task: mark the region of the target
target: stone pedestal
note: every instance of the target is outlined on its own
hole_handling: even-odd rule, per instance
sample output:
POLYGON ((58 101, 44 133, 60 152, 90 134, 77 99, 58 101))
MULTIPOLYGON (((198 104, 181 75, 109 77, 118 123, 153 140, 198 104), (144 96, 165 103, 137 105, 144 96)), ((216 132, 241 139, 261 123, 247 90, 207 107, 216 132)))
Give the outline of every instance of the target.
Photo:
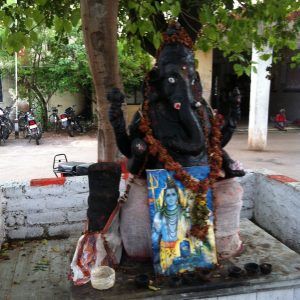
POLYGON ((243 190, 240 184, 234 179, 227 179, 215 183, 214 188, 214 194, 215 224, 215 232, 217 251, 219 259, 224 259, 229 258, 239 253, 242 248, 242 243, 239 235, 240 221, 240 214, 242 206, 242 202, 243 190))

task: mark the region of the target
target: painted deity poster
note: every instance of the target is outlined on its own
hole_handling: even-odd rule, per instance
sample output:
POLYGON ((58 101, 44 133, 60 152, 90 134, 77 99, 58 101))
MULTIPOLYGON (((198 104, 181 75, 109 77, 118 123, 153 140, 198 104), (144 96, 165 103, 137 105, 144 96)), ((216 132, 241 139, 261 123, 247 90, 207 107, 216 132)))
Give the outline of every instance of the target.
MULTIPOLYGON (((217 262, 215 241, 213 223, 213 213, 212 192, 210 189, 207 194, 207 206, 209 210, 209 217, 207 221, 208 227, 208 232, 206 238, 202 241, 189 234, 192 225, 191 213, 196 194, 185 188, 181 182, 173 178, 174 172, 170 172, 164 169, 157 170, 147 170, 147 176, 148 194, 151 225, 151 232, 154 268, 156 274, 169 275, 175 274, 187 271, 192 271, 198 268, 204 268, 208 269, 213 268, 217 262)), ((183 168, 195 178, 199 180, 205 179, 209 173, 209 167, 205 166, 183 168)))

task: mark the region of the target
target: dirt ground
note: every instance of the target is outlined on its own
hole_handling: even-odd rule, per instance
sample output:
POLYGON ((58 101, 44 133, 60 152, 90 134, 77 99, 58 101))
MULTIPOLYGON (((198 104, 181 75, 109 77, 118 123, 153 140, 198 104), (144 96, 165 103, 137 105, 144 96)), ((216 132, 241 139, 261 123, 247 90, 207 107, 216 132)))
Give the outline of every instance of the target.
MULTIPOLYGON (((78 135, 72 138, 65 133, 59 134, 45 133, 42 138, 39 146, 36 145, 34 141, 29 142, 23 138, 15 139, 12 135, 5 145, 0 145, 0 183, 11 181, 29 180, 35 178, 50 177, 54 176, 52 169, 53 158, 55 154, 65 153, 70 161, 92 162, 96 162, 97 158, 97 141, 95 132, 90 132, 82 135, 78 135)), ((232 157, 241 161, 245 168, 250 169, 266 168, 287 176, 300 180, 300 130, 294 130, 286 132, 273 131, 268 133, 268 145, 266 151, 261 152, 255 151, 249 151, 247 148, 247 132, 236 133, 232 140, 226 148, 232 157)))

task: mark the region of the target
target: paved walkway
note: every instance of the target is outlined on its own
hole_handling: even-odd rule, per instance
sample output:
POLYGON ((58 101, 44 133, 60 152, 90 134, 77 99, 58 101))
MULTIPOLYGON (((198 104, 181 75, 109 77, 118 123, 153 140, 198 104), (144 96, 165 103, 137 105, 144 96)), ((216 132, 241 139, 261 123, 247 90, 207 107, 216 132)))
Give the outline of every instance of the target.
POLYGON ((265 168, 277 172, 279 174, 294 178, 300 181, 300 130, 289 130, 286 132, 269 130, 268 135, 267 147, 265 151, 252 151, 248 150, 247 139, 248 141, 248 133, 245 131, 236 133, 226 148, 225 148, 232 157, 242 162, 245 169, 258 169, 265 168))

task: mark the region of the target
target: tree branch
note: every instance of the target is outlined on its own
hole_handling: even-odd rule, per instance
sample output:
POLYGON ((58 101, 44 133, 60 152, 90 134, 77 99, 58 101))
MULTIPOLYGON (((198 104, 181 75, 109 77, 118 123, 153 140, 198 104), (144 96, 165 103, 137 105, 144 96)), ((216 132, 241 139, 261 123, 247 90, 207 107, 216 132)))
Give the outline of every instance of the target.
MULTIPOLYGON (((155 8, 156 12, 156 13, 149 16, 149 19, 153 25, 154 29, 157 31, 161 32, 165 31, 167 27, 167 23, 165 19, 165 17, 162 12, 156 10, 155 6, 155 2, 160 2, 155 0, 150 2, 151 6, 155 8)), ((156 54, 156 49, 153 43, 145 36, 140 35, 139 31, 136 35, 141 42, 142 48, 147 52, 153 56, 157 55, 156 54)), ((134 9, 130 9, 129 12, 129 18, 132 23, 134 23, 138 20, 138 16, 136 10, 134 9)))
POLYGON ((200 8, 203 4, 204 1, 190 1, 182 0, 180 1, 181 11, 178 17, 178 21, 185 29, 193 41, 194 43, 196 40, 199 32, 202 26, 200 21, 199 18, 199 12, 200 8))

